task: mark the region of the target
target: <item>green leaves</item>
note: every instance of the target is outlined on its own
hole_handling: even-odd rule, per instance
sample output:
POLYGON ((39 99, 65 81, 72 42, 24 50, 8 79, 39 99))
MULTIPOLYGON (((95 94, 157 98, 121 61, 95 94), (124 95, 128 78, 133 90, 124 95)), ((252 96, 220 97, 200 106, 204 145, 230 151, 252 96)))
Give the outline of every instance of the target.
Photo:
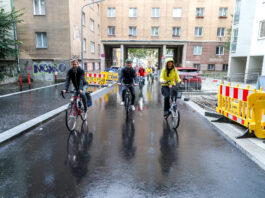
POLYGON ((14 29, 16 24, 19 23, 23 22, 23 20, 21 18, 22 14, 23 16, 22 10, 18 10, 12 9, 12 11, 8 13, 2 8, 0 8, 0 59, 3 59, 8 57, 12 57, 16 56, 16 45, 22 43, 15 39, 14 34, 14 29))

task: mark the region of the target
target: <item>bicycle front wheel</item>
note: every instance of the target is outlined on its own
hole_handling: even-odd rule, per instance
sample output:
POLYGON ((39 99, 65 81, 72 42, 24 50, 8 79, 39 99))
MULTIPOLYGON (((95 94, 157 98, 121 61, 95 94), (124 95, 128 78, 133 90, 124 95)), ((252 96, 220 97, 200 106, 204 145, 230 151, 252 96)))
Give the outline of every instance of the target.
POLYGON ((172 111, 171 114, 172 127, 175 129, 177 129, 179 125, 180 121, 180 114, 178 110, 174 110, 176 111, 172 111))
POLYGON ((74 104, 69 104, 69 105, 66 111, 66 115, 65 122, 66 120, 66 125, 69 131, 70 131, 74 130, 76 125, 78 113, 77 109, 74 106, 74 104))

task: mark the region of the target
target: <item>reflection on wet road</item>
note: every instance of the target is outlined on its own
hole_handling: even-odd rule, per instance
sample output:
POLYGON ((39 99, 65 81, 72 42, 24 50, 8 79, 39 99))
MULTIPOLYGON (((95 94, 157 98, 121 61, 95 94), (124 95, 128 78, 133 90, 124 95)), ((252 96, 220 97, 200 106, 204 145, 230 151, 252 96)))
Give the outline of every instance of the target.
POLYGON ((75 132, 70 135, 65 127, 64 113, 10 143, 0 147, 0 197, 127 197, 263 197, 265 193, 265 175, 263 171, 215 132, 204 119, 182 102, 178 103, 181 113, 181 122, 177 132, 172 130, 170 125, 163 121, 161 98, 159 85, 144 86, 142 94, 138 90, 136 102, 136 111, 131 113, 129 119, 125 117, 124 107, 119 105, 120 100, 117 87, 110 93, 99 98, 89 111, 87 124, 80 121, 75 132))

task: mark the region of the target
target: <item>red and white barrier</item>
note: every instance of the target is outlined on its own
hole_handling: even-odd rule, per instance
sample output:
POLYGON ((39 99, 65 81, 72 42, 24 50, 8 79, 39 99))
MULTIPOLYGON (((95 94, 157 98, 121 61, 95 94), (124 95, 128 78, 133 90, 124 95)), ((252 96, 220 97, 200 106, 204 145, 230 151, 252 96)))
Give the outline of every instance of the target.
POLYGON ((249 94, 253 93, 253 91, 247 89, 243 89, 235 87, 231 87, 222 85, 220 85, 220 94, 224 96, 233 98, 244 101, 245 102, 247 102, 247 98, 249 94))

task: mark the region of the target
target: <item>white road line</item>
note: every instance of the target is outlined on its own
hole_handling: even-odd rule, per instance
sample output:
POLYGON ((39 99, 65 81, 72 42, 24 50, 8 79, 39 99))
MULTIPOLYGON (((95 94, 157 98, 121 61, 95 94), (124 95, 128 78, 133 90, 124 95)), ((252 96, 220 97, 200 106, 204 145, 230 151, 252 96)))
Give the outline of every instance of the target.
POLYGON ((18 92, 13 93, 4 95, 0 95, 0 99, 1 98, 10 96, 24 93, 33 91, 42 89, 52 87, 63 84, 65 83, 59 83, 57 84, 52 85, 36 88, 32 89, 18 92))
MULTIPOLYGON (((40 123, 45 121, 50 118, 66 110, 68 104, 66 104, 56 109, 46 113, 33 119, 19 125, 1 133, 0 134, 0 144, 4 142, 13 137, 18 135, 40 123)), ((94 98, 99 95, 99 96, 105 94, 111 90, 110 87, 107 87, 100 89, 92 93, 91 96, 94 98)))

